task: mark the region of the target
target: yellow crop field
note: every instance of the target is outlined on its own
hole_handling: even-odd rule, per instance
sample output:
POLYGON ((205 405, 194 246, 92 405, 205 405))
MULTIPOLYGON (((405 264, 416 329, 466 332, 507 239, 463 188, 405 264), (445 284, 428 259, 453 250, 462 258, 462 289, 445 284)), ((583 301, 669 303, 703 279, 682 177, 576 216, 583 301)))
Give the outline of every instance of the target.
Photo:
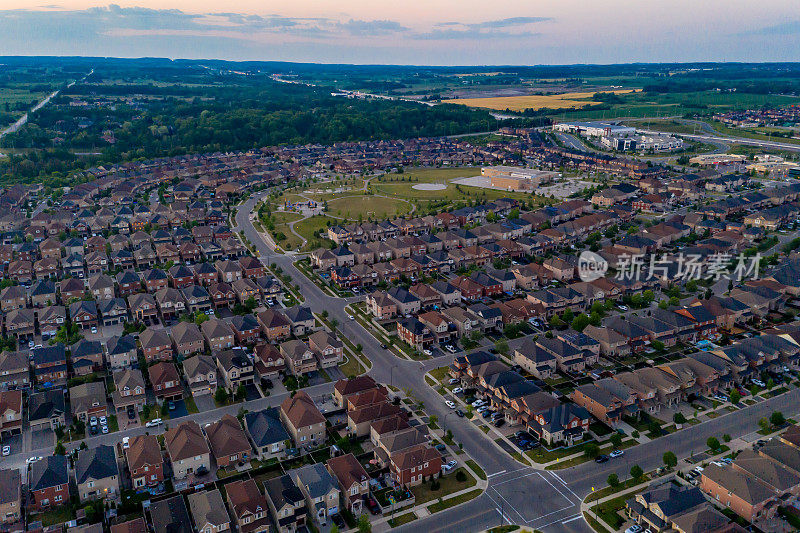
MULTIPOLYGON (((472 98, 449 100, 448 103, 499 110, 521 111, 525 109, 539 109, 543 108, 556 109, 570 109, 579 108, 589 104, 599 104, 600 102, 588 100, 594 96, 595 92, 573 92, 551 95, 533 95, 502 97, 472 98)), ((635 88, 622 90, 606 91, 620 94, 634 92, 635 88)))

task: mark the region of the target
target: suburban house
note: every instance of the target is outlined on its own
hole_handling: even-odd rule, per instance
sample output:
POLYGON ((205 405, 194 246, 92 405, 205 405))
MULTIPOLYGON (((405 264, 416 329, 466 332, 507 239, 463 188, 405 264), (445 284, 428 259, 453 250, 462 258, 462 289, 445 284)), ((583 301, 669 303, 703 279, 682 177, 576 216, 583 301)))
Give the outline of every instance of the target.
POLYGON ((259 490, 255 480, 248 479, 241 481, 235 481, 225 485, 228 503, 231 510, 238 529, 241 533, 265 533, 270 531, 270 523, 268 513, 269 504, 266 498, 259 490))
POLYGON ((162 403, 175 400, 179 400, 182 398, 183 390, 182 384, 175 364, 161 361, 152 365, 148 369, 149 379, 158 401, 162 403))
POLYGON ((107 402, 104 382, 101 381, 97 382, 85 383, 69 388, 71 411, 73 418, 87 422, 93 417, 107 416, 107 402))
POLYGON ((352 453, 349 453, 329 459, 326 463, 328 469, 338 481, 340 491, 345 503, 345 507, 356 516, 360 515, 362 511, 362 498, 369 493, 369 476, 365 470, 352 453))
POLYGON ((217 387, 217 369, 215 361, 213 357, 205 354, 199 354, 184 360, 183 363, 183 370, 192 395, 197 396, 205 394, 214 394, 217 387))
POLYGON ((279 533, 292 533, 306 524, 307 509, 304 495, 289 474, 272 478, 264 481, 264 486, 271 515, 279 533))
POLYGON ((313 520, 322 525, 326 525, 328 516, 339 512, 340 491, 337 482, 327 469, 323 463, 315 463, 302 466, 290 472, 305 498, 306 506, 312 513, 313 520))
POLYGON ((161 447, 155 435, 138 435, 130 438, 127 450, 125 452, 133 488, 138 490, 146 488, 153 488, 164 482, 164 462, 161 453, 161 447))
POLYGON ((248 440, 237 418, 226 413, 219 421, 211 423, 204 428, 211 451, 219 468, 236 467, 237 463, 248 463, 252 451, 248 440))
POLYGON ((75 465, 75 474, 80 500, 82 502, 99 498, 104 499, 118 500, 120 496, 120 487, 119 472, 115 450, 113 446, 101 445, 94 448, 79 450, 75 465))
POLYGON ((210 450, 199 425, 193 421, 184 421, 168 429, 164 434, 164 443, 172 466, 173 474, 176 479, 183 479, 192 474, 199 474, 210 469, 210 450))
POLYGON ((274 458, 281 459, 285 457, 287 448, 291 447, 290 435, 283 426, 279 411, 273 407, 254 412, 245 413, 244 422, 245 430, 255 450, 258 457, 262 462, 274 458))
POLYGON ((287 398, 281 403, 280 410, 281 420, 291 436, 296 447, 307 450, 318 447, 325 442, 325 418, 305 391, 298 391, 294 396, 287 398))
POLYGON ((53 506, 59 506, 68 502, 70 498, 69 487, 69 478, 67 460, 66 456, 56 455, 51 455, 31 464, 28 480, 28 487, 31 493, 31 503, 37 511, 42 512, 53 506))
POLYGON ((203 533, 222 533, 230 530, 230 518, 228 514, 221 494, 218 489, 211 490, 193 493, 187 496, 190 513, 192 517, 194 525, 194 530, 203 533))

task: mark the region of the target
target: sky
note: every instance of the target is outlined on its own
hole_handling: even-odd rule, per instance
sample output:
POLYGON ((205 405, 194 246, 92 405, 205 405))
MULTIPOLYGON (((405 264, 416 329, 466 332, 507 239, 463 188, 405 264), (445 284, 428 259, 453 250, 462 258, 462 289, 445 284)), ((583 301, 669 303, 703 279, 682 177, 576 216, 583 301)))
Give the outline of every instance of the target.
POLYGON ((257 0, 129 0, 112 4, 90 0, 62 0, 50 5, 40 0, 0 0, 0 55, 64 55, 284 61, 331 63, 438 65, 534 65, 547 64, 720 61, 800 61, 800 8, 798 0, 670 0, 663 1, 609 0, 257 0))

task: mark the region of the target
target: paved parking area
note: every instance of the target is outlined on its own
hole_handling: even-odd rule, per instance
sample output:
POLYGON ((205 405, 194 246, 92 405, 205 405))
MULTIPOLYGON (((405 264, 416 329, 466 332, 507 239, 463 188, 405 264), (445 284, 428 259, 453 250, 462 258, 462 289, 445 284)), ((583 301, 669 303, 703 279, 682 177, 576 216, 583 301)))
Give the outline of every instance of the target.
POLYGON ((21 453, 23 448, 23 439, 22 435, 13 435, 9 436, 5 436, 2 441, 2 447, 11 446, 11 454, 21 453))
POLYGON ((252 384, 245 385, 246 396, 246 400, 249 401, 259 399, 262 397, 256 385, 252 384))
POLYGON ((202 412, 212 410, 216 408, 216 405, 213 398, 210 394, 206 394, 194 397, 195 403, 199 411, 202 412))
POLYGON ((174 402, 174 409, 169 409, 170 418, 173 419, 183 417, 189 414, 185 403, 182 399, 174 402))
POLYGON ((55 446, 55 432, 49 429, 36 431, 31 432, 31 449, 38 449, 55 446))

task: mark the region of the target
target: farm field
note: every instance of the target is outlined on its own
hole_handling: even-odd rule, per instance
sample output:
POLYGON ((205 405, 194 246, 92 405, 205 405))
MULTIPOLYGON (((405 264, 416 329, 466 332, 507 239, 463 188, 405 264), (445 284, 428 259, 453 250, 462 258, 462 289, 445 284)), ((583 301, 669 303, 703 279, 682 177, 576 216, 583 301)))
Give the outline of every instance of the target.
MULTIPOLYGON (((487 98, 474 98, 450 100, 446 103, 450 103, 498 110, 522 111, 526 109, 574 109, 589 105, 601 103, 591 100, 595 93, 587 92, 572 92, 552 95, 536 95, 487 98)), ((635 91, 635 89, 614 90, 614 94, 627 94, 635 91)))

